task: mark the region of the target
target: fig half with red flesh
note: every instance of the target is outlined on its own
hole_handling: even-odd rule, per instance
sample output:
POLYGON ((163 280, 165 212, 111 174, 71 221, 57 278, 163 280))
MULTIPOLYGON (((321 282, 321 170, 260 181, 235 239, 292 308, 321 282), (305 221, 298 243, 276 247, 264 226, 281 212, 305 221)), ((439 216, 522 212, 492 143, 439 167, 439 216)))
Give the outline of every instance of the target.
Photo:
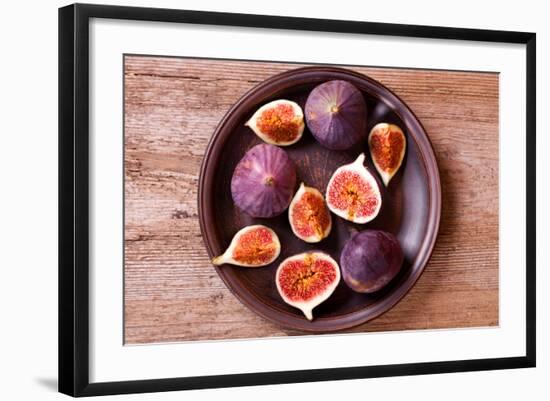
POLYGON ((231 193, 235 205, 250 216, 258 218, 269 218, 274 217, 284 212, 291 202, 296 183, 296 172, 295 165, 284 150, 276 146, 265 144, 259 144, 247 151, 234 170, 231 182, 231 193))
POLYGON ((287 146, 296 143, 302 136, 305 126, 303 112, 300 106, 295 102, 283 99, 279 99, 268 103, 260 107, 245 124, 252 129, 254 133, 264 141, 270 144, 281 146, 287 146))
POLYGON ((302 182, 289 207, 289 220, 292 231, 299 238, 308 243, 315 243, 320 241, 328 236, 331 230, 332 226, 331 214, 326 205, 323 195, 315 188, 306 186, 302 182))
POLYGON ((362 224, 366 223, 374 219, 378 214, 380 210, 382 202, 381 192, 375 177, 369 171, 364 165, 365 155, 362 153, 353 163, 341 166, 334 172, 328 184, 326 194, 327 205, 332 212, 341 217, 352 222, 362 224))
POLYGON ((292 256, 284 260, 279 266, 276 273, 276 285, 279 293, 284 301, 288 304, 296 308, 300 309, 308 320, 312 320, 313 316, 312 312, 314 308, 329 298, 336 288, 340 280, 340 270, 337 262, 327 254, 315 251, 300 254, 292 256))
POLYGON ((239 230, 234 236, 229 246, 223 254, 212 259, 213 265, 220 265, 225 263, 239 266, 252 267, 257 267, 269 265, 279 256, 281 247, 279 239, 276 233, 271 229, 263 225, 252 225, 239 230))
POLYGON ((369 135, 368 141, 371 157, 376 168, 380 175, 385 186, 387 186, 402 164, 406 148, 406 139, 404 134, 400 127, 394 124, 380 123, 373 127, 369 135))

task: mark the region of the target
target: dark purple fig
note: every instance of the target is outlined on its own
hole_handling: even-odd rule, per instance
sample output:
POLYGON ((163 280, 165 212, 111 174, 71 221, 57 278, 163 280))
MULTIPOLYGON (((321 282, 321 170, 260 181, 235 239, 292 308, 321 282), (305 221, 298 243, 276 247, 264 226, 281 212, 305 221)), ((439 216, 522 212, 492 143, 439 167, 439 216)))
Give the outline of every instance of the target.
POLYGON ((398 273, 402 265, 404 258, 403 252, 398 240, 393 234, 387 232, 375 230, 366 230, 353 234, 343 248, 340 259, 340 264, 342 272, 342 276, 347 285, 354 291, 362 293, 371 293, 379 290, 389 283, 398 273))
POLYGON ((231 187, 232 198, 238 208, 253 217, 268 218, 281 214, 289 205, 292 199, 296 183, 296 170, 293 163, 284 150, 276 146, 268 144, 261 144, 253 147, 247 152, 237 165, 232 176, 231 187))
POLYGON ((306 102, 305 109, 305 116, 308 128, 320 144, 331 150, 346 150, 366 138, 367 108, 363 95, 356 87, 347 81, 333 80, 319 85, 312 90, 306 102))

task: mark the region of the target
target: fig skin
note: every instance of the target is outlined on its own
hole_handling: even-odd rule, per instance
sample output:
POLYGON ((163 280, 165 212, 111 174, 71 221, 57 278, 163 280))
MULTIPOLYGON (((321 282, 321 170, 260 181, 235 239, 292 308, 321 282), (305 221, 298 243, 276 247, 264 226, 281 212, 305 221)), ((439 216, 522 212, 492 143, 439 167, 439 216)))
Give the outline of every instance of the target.
POLYGON ((234 236, 229 246, 223 254, 212 259, 212 263, 215 265, 230 264, 238 266, 251 267, 259 267, 268 265, 275 261, 280 253, 281 247, 279 239, 276 233, 268 227, 263 225, 251 225, 239 230, 234 236), (246 250, 246 245, 253 248, 257 252, 261 249, 261 253, 247 255, 246 250), (243 239, 249 243, 243 243, 243 239))
POLYGON ((302 182, 289 207, 289 220, 292 231, 297 237, 306 242, 311 243, 318 243, 329 235, 332 227, 332 220, 330 212, 326 205, 324 197, 316 188, 308 187, 302 182), (316 210, 310 210, 311 206, 319 208, 316 210), (304 228, 307 231, 312 230, 309 234, 303 232, 304 228), (299 216, 300 211, 306 215, 299 216), (297 221, 301 218, 307 221, 297 221), (311 202, 317 203, 312 206, 311 202), (310 199, 305 199, 306 195, 310 199))
POLYGON ((374 176, 364 165, 365 156, 362 152, 356 160, 352 163, 341 166, 332 175, 327 186, 325 198, 329 209, 338 216, 352 222, 360 224, 364 224, 373 220, 379 213, 382 206, 382 196, 378 182, 374 176))
POLYGON ((308 97, 305 107, 305 117, 308 128, 319 143, 330 150, 345 150, 350 148, 366 138, 367 114, 367 107, 362 93, 351 83, 341 80, 332 80, 319 85, 312 90, 308 97))
POLYGON ((400 270, 403 263, 404 257, 402 249, 396 237, 392 234, 388 232, 376 230, 366 230, 352 235, 343 248, 340 259, 340 264, 342 271, 342 276, 346 284, 353 290, 360 293, 372 293, 378 291, 390 282, 397 274, 400 270))
POLYGON ((280 99, 268 103, 260 107, 245 124, 259 137, 265 142, 273 145, 282 146, 288 146, 293 144, 301 139, 305 127, 303 111, 300 106, 295 102, 284 99, 280 99), (262 127, 263 119, 270 112, 274 113, 265 124, 268 125, 267 130, 262 127), (292 117, 288 115, 290 112, 294 113, 292 117), (275 131, 270 133, 269 130, 275 131))
POLYGON ((340 269, 337 262, 326 253, 318 251, 313 251, 294 255, 284 260, 278 267, 275 278, 277 289, 283 300, 288 304, 302 311, 307 319, 311 321, 313 318, 313 309, 330 297, 338 285, 341 277, 340 269))
POLYGON ((369 150, 374 164, 386 188, 390 181, 400 168, 406 151, 406 138, 400 127, 396 125, 387 123, 379 123, 372 128, 369 134, 368 140, 369 150))
POLYGON ((291 202, 296 184, 296 169, 294 164, 283 149, 269 144, 259 144, 247 151, 236 167, 232 176, 231 187, 232 198, 237 207, 252 217, 261 218, 269 218, 277 216, 284 212, 291 202))

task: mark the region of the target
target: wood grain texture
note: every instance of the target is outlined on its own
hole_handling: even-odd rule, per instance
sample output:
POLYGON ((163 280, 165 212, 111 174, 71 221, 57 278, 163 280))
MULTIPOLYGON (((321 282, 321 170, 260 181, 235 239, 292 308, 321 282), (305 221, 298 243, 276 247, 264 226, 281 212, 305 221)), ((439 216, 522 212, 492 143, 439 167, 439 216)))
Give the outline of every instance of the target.
MULTIPOLYGON (((126 56, 124 69, 125 87, 125 264, 124 272, 125 338, 126 344, 293 335, 305 334, 281 328, 262 319, 242 305, 225 286, 211 265, 201 238, 197 209, 198 176, 203 153, 218 122, 237 99, 258 83, 274 74, 301 66, 295 64, 126 56)), ((443 196, 442 218, 438 240, 432 257, 423 274, 412 290, 389 312, 372 321, 347 331, 352 332, 487 326, 498 325, 498 74, 356 67, 348 67, 376 79, 391 89, 408 104, 423 124, 432 142, 439 164, 443 196)))

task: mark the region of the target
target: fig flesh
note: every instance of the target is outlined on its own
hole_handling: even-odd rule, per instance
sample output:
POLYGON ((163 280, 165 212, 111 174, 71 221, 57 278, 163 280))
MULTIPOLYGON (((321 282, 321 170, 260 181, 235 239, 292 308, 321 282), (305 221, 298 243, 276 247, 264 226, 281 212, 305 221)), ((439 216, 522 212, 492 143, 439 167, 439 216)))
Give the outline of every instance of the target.
POLYGON ((320 252, 308 252, 292 256, 284 260, 279 266, 276 273, 276 285, 279 293, 284 301, 288 304, 296 308, 300 309, 308 320, 312 320, 313 316, 312 312, 314 308, 326 300, 335 290, 340 280, 340 270, 337 262, 327 254, 320 252))
POLYGON ((367 107, 362 93, 351 83, 341 80, 332 80, 319 85, 312 90, 308 97, 305 107, 305 116, 308 128, 320 144, 331 150, 343 150, 348 149, 362 140, 366 137, 367 107))
POLYGON ((294 164, 283 149, 269 144, 259 144, 250 149, 244 156, 237 165, 232 176, 231 187, 232 198, 237 207, 252 217, 263 218, 270 218, 280 214, 290 205, 296 184, 296 170, 294 164))
POLYGON ((267 265, 273 262, 279 256, 281 247, 277 234, 271 229, 263 225, 252 225, 239 230, 234 236, 229 246, 223 254, 212 259, 213 265, 220 265, 225 263, 239 266, 252 267, 258 267, 267 265))
POLYGON ((300 106, 296 102, 280 99, 268 103, 260 107, 245 124, 252 129, 254 133, 264 141, 270 144, 281 146, 287 146, 295 143, 301 138, 305 126, 303 112, 300 106))
POLYGON ((341 166, 334 172, 328 183, 326 194, 327 205, 332 212, 341 217, 352 222, 362 224, 366 223, 374 219, 378 214, 381 208, 382 200, 379 186, 375 178, 364 165, 365 155, 362 153, 353 163, 341 166))
POLYGON ((371 293, 379 290, 389 283, 397 274, 401 268, 404 258, 403 252, 398 240, 393 234, 384 231, 372 230, 365 230, 354 234, 346 243, 341 254, 340 261, 343 279, 352 290, 362 293, 371 293))
POLYGON ((289 220, 292 231, 299 238, 306 242, 315 243, 320 241, 328 236, 332 227, 332 222, 330 212, 327 207, 323 195, 315 188, 305 186, 302 182, 289 207, 289 220))
POLYGON ((369 135, 368 141, 371 157, 376 168, 380 175, 386 187, 402 164, 406 148, 406 139, 404 134, 400 127, 394 124, 380 123, 373 127, 369 135))

